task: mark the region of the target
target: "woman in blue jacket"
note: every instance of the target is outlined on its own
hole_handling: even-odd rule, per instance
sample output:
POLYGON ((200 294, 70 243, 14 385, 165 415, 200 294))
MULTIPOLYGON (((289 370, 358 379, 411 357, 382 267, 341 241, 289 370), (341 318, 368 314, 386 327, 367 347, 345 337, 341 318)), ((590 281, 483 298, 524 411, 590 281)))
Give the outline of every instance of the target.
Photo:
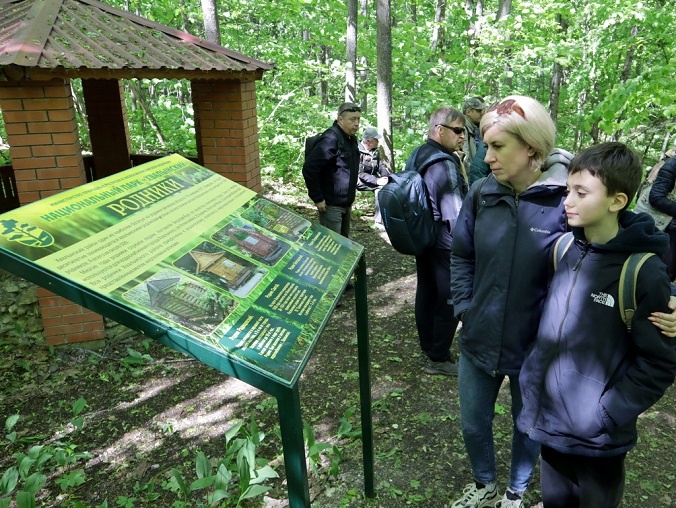
MULTIPOLYGON (((492 424, 497 395, 505 376, 509 376, 512 399, 512 416, 515 421, 522 406, 518 380, 518 374, 528 347, 535 337, 551 271, 548 254, 552 245, 567 226, 562 204, 565 197, 567 169, 560 163, 545 171, 542 164, 555 145, 555 127, 546 109, 536 100, 521 96, 510 96, 489 110, 482 119, 480 127, 487 150, 485 161, 490 166, 491 174, 473 185, 464 203, 455 229, 452 256, 452 290, 455 313, 463 322, 460 338, 459 388, 462 434, 474 475, 474 483, 467 486, 462 497, 452 504, 452 508, 493 506, 498 500, 492 424)), ((501 508, 519 507, 539 455, 539 446, 515 427, 512 444, 511 471, 508 487, 500 503, 501 508)))
MULTIPOLYGON (((455 314, 463 321, 460 338, 459 393, 463 439, 471 464, 474 482, 466 487, 462 497, 452 504, 452 508, 482 507, 519 508, 539 455, 539 446, 515 426, 522 405, 518 376, 528 350, 535 339, 549 282, 552 276, 552 246, 567 226, 563 205, 566 193, 567 157, 550 156, 555 140, 555 127, 546 109, 536 100, 521 96, 511 96, 494 106, 483 116, 480 127, 487 150, 485 161, 492 169, 489 176, 474 183, 465 199, 454 232, 452 256, 451 284, 455 314), (497 478, 492 428, 495 402, 505 377, 509 377, 514 426, 509 484, 501 500, 496 485, 497 478), (553 158, 558 163, 548 164, 553 158)), ((665 335, 676 337, 676 314, 654 313, 650 319, 665 335)))

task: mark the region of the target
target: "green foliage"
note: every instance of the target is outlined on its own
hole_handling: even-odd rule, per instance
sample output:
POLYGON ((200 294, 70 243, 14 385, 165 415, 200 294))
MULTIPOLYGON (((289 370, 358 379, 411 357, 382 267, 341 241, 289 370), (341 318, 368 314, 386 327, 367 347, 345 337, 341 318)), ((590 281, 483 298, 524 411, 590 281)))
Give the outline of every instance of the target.
MULTIPOLYGON (((498 0, 483 2, 483 15, 478 15, 472 2, 447 2, 445 19, 440 22, 444 34, 436 50, 431 44, 435 12, 435 2, 392 2, 392 113, 395 168, 400 168, 408 154, 426 135, 428 114, 443 103, 458 107, 466 96, 480 95, 491 101, 515 92, 532 96, 548 105, 554 65, 561 65, 563 72, 558 108, 558 145, 576 151, 596 141, 618 138, 645 154, 649 166, 658 158, 662 140, 674 131, 675 90, 673 86, 674 44, 668 29, 676 20, 675 6, 660 0, 647 0, 643 2, 594 0, 581 4, 564 1, 522 0, 511 4, 511 13, 497 21, 498 0)), ((335 118, 335 107, 344 100, 345 74, 346 6, 342 1, 273 0, 261 3, 248 0, 223 0, 218 3, 222 46, 274 65, 257 86, 261 165, 266 178, 302 186, 301 170, 304 139, 327 128, 335 118)), ((190 86, 186 80, 140 80, 132 95, 130 81, 125 84, 132 152, 196 154, 190 86), (141 107, 148 104, 152 117, 141 107)), ((375 5, 371 1, 359 12, 357 53, 358 99, 365 107, 362 125, 376 125, 376 78, 377 52, 375 5)), ((204 38, 200 2, 189 0, 178 5, 167 0, 129 2, 106 0, 119 9, 133 8, 134 13, 204 38)), ((83 106, 81 82, 74 80, 82 147, 90 150, 86 119, 79 116, 83 106)), ((0 147, 0 164, 9 158, 8 152, 0 147)), ((0 139, 6 136, 0 124, 0 139)))
MULTIPOLYGON (((49 475, 63 492, 84 483, 86 476, 83 469, 67 470, 81 460, 91 458, 91 454, 75 452, 76 445, 61 441, 55 441, 45 445, 33 445, 26 452, 16 451, 11 455, 14 459, 14 464, 5 470, 0 481, 0 508, 8 508, 13 499, 17 508, 30 508, 35 507, 37 494, 46 484, 49 475)), ((5 420, 6 443, 2 443, 6 454, 19 445, 35 441, 29 437, 18 439, 15 427, 20 419, 19 415, 12 415, 5 420)), ((80 399, 73 404, 73 412, 76 417, 86 405, 85 399, 80 399)))
POLYGON ((265 482, 279 476, 268 464, 269 461, 257 455, 258 449, 266 435, 260 431, 253 416, 246 427, 240 422, 226 431, 226 445, 224 458, 210 460, 202 451, 198 452, 195 461, 195 480, 189 482, 181 471, 175 468, 171 472, 171 477, 162 487, 175 492, 181 497, 180 506, 202 506, 192 502, 202 495, 207 504, 225 507, 239 507, 244 500, 261 496, 270 489, 265 482))

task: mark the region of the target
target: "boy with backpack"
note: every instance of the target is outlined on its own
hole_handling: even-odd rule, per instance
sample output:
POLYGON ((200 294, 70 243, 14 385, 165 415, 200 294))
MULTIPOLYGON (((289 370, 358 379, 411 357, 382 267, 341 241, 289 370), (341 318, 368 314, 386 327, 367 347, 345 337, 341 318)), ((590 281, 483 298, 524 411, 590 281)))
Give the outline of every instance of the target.
POLYGON ((623 495, 626 453, 637 443, 636 423, 639 415, 656 403, 673 382, 676 371, 676 342, 663 334, 648 319, 653 311, 669 313, 670 281, 660 257, 668 246, 668 239, 647 215, 625 211, 641 181, 641 165, 635 154, 621 143, 604 143, 587 149, 574 158, 568 169, 568 195, 564 202, 567 218, 575 239, 560 259, 546 299, 536 341, 521 369, 519 380, 524 405, 517 421, 518 428, 541 445, 541 488, 544 508, 583 507, 607 508, 619 506, 623 495), (633 318, 626 326, 618 309, 620 300, 620 272, 631 254, 644 251, 655 254, 634 271, 635 277, 631 284, 636 302, 633 318))

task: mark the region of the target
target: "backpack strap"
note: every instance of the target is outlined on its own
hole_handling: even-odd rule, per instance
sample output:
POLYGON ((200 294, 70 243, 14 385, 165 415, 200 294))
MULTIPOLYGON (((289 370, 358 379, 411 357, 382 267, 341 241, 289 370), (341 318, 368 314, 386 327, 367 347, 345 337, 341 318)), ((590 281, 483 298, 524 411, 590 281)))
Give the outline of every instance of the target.
POLYGON ((654 253, 633 253, 627 259, 623 265, 619 282, 619 301, 621 316, 629 332, 631 332, 632 320, 637 306, 635 290, 638 274, 640 269, 647 259, 654 255, 654 253))
POLYGON ((480 184, 478 184, 478 189, 474 192, 473 197, 473 208, 475 219, 477 215, 479 208, 479 202, 480 198, 481 190, 484 184, 488 178, 488 176, 480 179, 480 184))
POLYGON ((407 161, 404 171, 414 170, 423 175, 427 168, 439 161, 448 160, 452 162, 455 162, 451 155, 441 152, 435 153, 420 163, 416 165, 416 161, 419 151, 423 145, 414 150, 407 161))
POLYGON ((553 263, 554 271, 556 271, 558 264, 561 260, 574 240, 573 232, 566 232, 559 236, 554 245, 553 252, 553 263))

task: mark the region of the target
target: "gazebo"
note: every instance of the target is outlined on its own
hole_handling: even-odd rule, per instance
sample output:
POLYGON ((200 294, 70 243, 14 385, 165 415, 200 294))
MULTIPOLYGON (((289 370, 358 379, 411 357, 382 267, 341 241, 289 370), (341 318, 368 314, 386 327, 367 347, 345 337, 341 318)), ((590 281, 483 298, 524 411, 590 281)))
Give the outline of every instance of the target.
MULTIPOLYGON (((81 78, 92 146, 94 175, 101 178, 132 167, 133 163, 121 80, 138 78, 185 79, 190 80, 194 113, 198 164, 254 190, 261 189, 255 83, 272 65, 226 49, 175 29, 153 22, 93 0, 0 0, 0 108, 4 119, 18 201, 22 205, 85 183, 87 179, 80 143, 70 81, 81 78)), ((39 287, 40 305, 47 345, 102 339, 105 332, 102 317, 39 287)))

